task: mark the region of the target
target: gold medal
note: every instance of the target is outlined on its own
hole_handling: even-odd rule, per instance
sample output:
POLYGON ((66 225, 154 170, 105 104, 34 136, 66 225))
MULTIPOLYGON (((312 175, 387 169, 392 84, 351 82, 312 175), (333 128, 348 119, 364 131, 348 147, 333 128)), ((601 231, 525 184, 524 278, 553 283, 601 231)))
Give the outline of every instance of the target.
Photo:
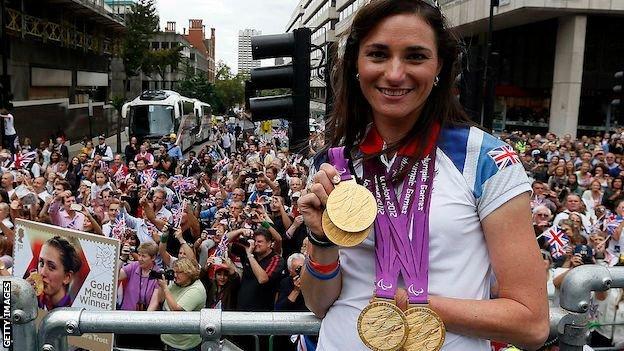
POLYGON ((328 239, 332 242, 340 246, 346 247, 350 247, 355 246, 359 244, 365 240, 368 236, 373 226, 371 226, 361 232, 357 232, 353 233, 344 231, 339 228, 333 223, 329 217, 327 210, 323 212, 322 223, 323 231, 328 239))
POLYGON ((357 183, 353 180, 339 182, 336 186, 327 199, 326 209, 329 217, 336 227, 344 231, 351 233, 356 233, 364 231, 372 225, 377 215, 377 203, 372 193, 365 187, 357 183))
POLYGON ((44 288, 43 283, 42 276, 37 272, 32 272, 29 276, 32 281, 34 282, 33 286, 35 291, 35 295, 40 297, 43 293, 44 288))
POLYGON ((408 333, 408 326, 406 318, 403 312, 394 304, 388 301, 382 300, 375 300, 363 309, 358 318, 357 327, 360 338, 367 347, 374 351, 395 351, 401 349, 407 339, 408 333))
POLYGON ((424 305, 421 306, 411 307, 405 313, 409 329, 408 336, 403 348, 406 351, 439 351, 444 343, 445 337, 445 327, 440 317, 432 310, 424 305))

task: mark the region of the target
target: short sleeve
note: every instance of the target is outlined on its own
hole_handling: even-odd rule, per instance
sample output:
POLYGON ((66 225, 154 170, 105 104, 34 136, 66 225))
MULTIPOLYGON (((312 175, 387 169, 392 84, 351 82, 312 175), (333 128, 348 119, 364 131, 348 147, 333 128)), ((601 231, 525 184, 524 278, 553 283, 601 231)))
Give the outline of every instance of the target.
POLYGON ((522 164, 520 158, 512 147, 488 134, 484 133, 478 158, 475 187, 473 192, 477 201, 477 210, 480 218, 483 219, 495 210, 513 198, 523 193, 531 191, 530 182, 522 164))
POLYGON ((196 284, 200 281, 198 280, 190 286, 189 285, 189 290, 181 294, 178 301, 176 301, 178 305, 186 311, 195 311, 205 307, 206 293, 202 283, 196 284))

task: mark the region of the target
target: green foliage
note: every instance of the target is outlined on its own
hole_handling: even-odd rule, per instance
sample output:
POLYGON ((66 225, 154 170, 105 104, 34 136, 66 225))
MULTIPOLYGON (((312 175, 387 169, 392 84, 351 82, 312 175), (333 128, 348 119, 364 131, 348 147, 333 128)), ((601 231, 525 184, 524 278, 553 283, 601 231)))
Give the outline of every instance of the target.
POLYGON ((214 85, 210 83, 205 75, 200 74, 191 76, 187 75, 185 79, 179 82, 177 90, 181 95, 192 98, 198 99, 211 105, 214 111, 221 111, 222 109, 221 103, 216 94, 214 85))
POLYGON ((142 70, 144 74, 151 76, 155 73, 159 74, 164 81, 167 67, 171 67, 172 71, 176 71, 180 62, 182 61, 182 56, 181 51, 183 50, 183 46, 178 46, 173 48, 167 49, 151 50, 147 52, 142 66, 142 70))
POLYGON ((113 96, 112 99, 111 104, 120 115, 121 113, 121 112, 123 105, 125 102, 126 101, 124 97, 120 96, 113 96))
POLYGON ((245 77, 240 74, 234 75, 226 64, 221 61, 218 64, 215 86, 216 94, 221 103, 222 109, 218 110, 219 113, 226 113, 238 105, 241 105, 244 101, 244 83, 245 77))
POLYGON ((126 16, 126 31, 122 46, 122 59, 124 63, 125 71, 127 78, 138 75, 145 64, 150 50, 150 40, 157 32, 159 28, 159 18, 156 12, 154 0, 140 0, 131 6, 131 10, 126 16))

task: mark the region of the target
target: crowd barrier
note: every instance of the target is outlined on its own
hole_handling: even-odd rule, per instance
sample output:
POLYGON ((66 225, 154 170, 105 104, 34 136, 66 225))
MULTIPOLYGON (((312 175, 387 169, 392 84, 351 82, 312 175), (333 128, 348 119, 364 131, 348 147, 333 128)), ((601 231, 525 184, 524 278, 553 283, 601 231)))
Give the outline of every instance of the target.
MULTIPOLYGON (((92 311, 74 308, 59 308, 52 311, 43 319, 38 330, 35 324, 37 312, 37 301, 32 287, 23 279, 2 276, 3 299, 6 291, 5 282, 11 282, 11 308, 10 317, 13 327, 13 349, 22 351, 67 351, 67 336, 77 336, 88 333, 147 334, 199 334, 202 338, 201 351, 213 351, 227 349, 221 340, 223 335, 318 335, 321 322, 312 313, 296 312, 232 312, 213 309, 204 309, 199 312, 164 312, 92 311)), ((550 339, 558 338, 560 351, 580 351, 586 343, 588 321, 587 314, 590 304, 591 292, 624 287, 624 267, 608 268, 594 265, 579 266, 568 273, 562 285, 560 298, 561 308, 550 308, 550 339)))

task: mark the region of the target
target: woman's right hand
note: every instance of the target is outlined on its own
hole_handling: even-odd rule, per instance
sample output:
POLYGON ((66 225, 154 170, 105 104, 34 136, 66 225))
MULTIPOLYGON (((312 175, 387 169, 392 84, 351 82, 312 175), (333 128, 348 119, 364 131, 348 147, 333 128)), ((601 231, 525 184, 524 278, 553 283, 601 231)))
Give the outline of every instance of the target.
POLYGON ((319 171, 313 176, 313 180, 308 192, 298 199, 298 209, 303 216, 304 222, 311 232, 320 237, 325 237, 322 226, 322 217, 326 204, 328 196, 333 190, 335 186, 332 180, 340 176, 338 172, 331 164, 323 163, 320 167, 319 171))

